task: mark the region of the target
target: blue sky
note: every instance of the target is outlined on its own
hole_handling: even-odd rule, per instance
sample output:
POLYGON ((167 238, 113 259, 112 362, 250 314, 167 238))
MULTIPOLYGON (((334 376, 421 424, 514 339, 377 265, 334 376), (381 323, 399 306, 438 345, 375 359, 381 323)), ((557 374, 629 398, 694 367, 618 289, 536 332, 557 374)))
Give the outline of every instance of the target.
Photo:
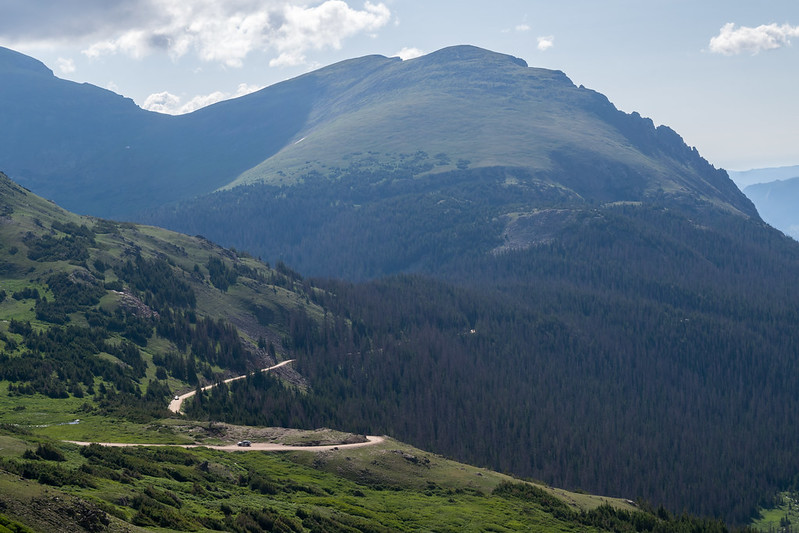
POLYGON ((410 57, 456 44, 471 44, 521 57, 533 66, 562 70, 575 82, 603 93, 622 110, 636 111, 676 130, 716 166, 737 170, 799 164, 799 3, 794 0, 669 0, 455 1, 389 0, 365 2, 353 0, 74 0, 0 0, 0 44, 40 59, 60 77, 108 88, 133 99, 139 106, 163 112, 185 112, 221 99, 233 97, 344 59, 370 54, 410 57))

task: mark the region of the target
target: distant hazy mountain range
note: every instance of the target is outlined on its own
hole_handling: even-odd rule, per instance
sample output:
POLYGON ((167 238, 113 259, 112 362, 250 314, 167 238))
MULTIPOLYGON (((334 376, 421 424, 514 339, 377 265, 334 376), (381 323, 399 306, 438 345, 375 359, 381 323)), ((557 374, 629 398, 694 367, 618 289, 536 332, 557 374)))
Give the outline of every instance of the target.
POLYGON ((754 203, 763 220, 795 239, 799 240, 799 166, 754 169, 746 171, 730 172, 730 176, 741 189, 754 203))
POLYGON ((758 168, 742 171, 727 171, 730 177, 742 190, 751 185, 762 183, 799 177, 799 165, 794 166, 775 167, 765 168, 758 168))

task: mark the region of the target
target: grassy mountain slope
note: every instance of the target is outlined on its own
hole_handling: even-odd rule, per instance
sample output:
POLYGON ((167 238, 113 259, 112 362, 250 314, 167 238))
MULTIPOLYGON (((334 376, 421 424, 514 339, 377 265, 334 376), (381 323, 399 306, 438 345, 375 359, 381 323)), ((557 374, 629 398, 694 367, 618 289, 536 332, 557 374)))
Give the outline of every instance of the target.
POLYGON ((222 375, 262 368, 286 351, 282 343, 298 313, 307 320, 318 320, 324 311, 309 302, 305 289, 288 269, 274 270, 248 257, 223 249, 199 237, 189 237, 151 227, 122 224, 71 214, 0 176, 3 219, 0 225, 2 285, 0 296, 2 356, 2 379, 9 380, 6 417, 16 412, 31 424, 65 422, 83 416, 44 409, 35 414, 23 412, 32 394, 46 394, 78 409, 81 397, 105 398, 104 411, 153 416, 163 411, 162 401, 174 391, 192 389, 199 380, 212 381, 222 375))
POLYGON ((272 184, 291 183, 317 174, 332 179, 351 168, 392 168, 402 164, 402 155, 422 151, 438 157, 424 162, 433 173, 463 168, 504 167, 529 169, 579 193, 607 192, 607 183, 587 183, 592 177, 558 172, 564 167, 599 159, 604 165, 621 167, 639 182, 625 185, 626 193, 637 196, 686 191, 717 201, 720 196, 733 207, 752 213, 746 202, 723 177, 705 168, 706 164, 666 127, 655 128, 650 120, 617 111, 603 95, 575 85, 561 72, 528 67, 523 60, 469 46, 456 46, 408 61, 371 57, 348 61, 305 75, 324 88, 294 142, 258 166, 245 173, 230 186, 261 181, 272 184))
POLYGON ((229 531, 253 533, 263 531, 376 531, 667 531, 727 531, 722 523, 687 517, 673 517, 663 509, 640 508, 628 501, 563 491, 455 462, 390 439, 376 447, 321 452, 229 453, 206 449, 82 447, 56 442, 20 430, 1 429, 0 501, 4 505, 0 523, 18 524, 12 531, 229 531))

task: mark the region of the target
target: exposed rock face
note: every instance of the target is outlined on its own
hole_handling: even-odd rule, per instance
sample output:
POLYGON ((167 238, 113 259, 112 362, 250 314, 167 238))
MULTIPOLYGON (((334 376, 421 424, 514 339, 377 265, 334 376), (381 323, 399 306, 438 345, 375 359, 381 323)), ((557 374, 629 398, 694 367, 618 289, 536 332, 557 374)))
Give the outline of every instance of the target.
POLYGON ((137 297, 128 291, 126 291, 121 293, 120 301, 119 302, 121 307, 128 312, 137 316, 141 316, 146 318, 159 317, 158 313, 148 306, 137 297))

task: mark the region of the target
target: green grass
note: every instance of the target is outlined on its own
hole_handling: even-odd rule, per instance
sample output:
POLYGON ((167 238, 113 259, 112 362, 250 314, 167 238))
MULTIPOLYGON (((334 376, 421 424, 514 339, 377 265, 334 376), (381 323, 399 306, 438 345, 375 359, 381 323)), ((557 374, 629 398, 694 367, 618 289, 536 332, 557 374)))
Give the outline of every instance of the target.
POLYGON ((16 457, 21 456, 23 452, 31 446, 28 443, 22 439, 6 435, 0 435, 0 457, 16 457))
POLYGON ((65 399, 53 399, 41 395, 25 396, 8 396, 8 382, 0 381, 0 423, 20 425, 24 427, 59 424, 70 422, 80 417, 80 408, 87 400, 72 397, 65 399))
POLYGON ((147 424, 139 424, 121 419, 115 419, 104 416, 89 415, 80 419, 80 423, 72 425, 53 425, 46 428, 34 428, 33 433, 60 440, 69 440, 95 442, 114 442, 164 444, 188 444, 194 441, 183 435, 157 423, 147 424))
MULTIPOLYGON (((437 472, 430 473, 421 490, 413 483, 404 486, 402 476, 396 477, 394 486, 388 487, 359 482, 312 465, 318 454, 303 452, 288 454, 250 453, 232 454, 207 450, 192 450, 191 454, 209 462, 216 471, 232 481, 242 475, 257 473, 275 486, 276 494, 263 495, 232 483, 217 483, 203 494, 183 483, 163 479, 147 478, 136 484, 139 489, 144 484, 177 494, 183 503, 181 513, 187 516, 210 516, 222 519, 221 501, 234 510, 267 506, 295 516, 300 509, 330 517, 346 517, 350 523, 383 527, 403 531, 435 530, 506 531, 537 529, 568 530, 570 526, 546 514, 536 513, 524 503, 498 498, 478 489, 460 489, 454 481, 449 486, 439 485, 429 480, 438 479, 437 472)), ((129 489, 109 483, 102 488, 102 495, 87 489, 75 490, 75 494, 105 498, 110 505, 129 489)), ((343 450, 329 454, 349 461, 358 469, 369 469, 368 455, 358 457, 343 450)), ((377 452, 394 453, 383 444, 377 452)), ((398 445, 391 441, 389 448, 398 445)))
POLYGON ((8 382, 0 382, 0 424, 9 424, 18 426, 34 434, 61 440, 71 440, 101 442, 128 442, 173 444, 190 443, 191 439, 160 424, 140 424, 122 419, 115 419, 93 413, 91 397, 77 398, 53 399, 38 394, 30 396, 8 396, 8 382))
POLYGON ((783 531, 786 524, 791 526, 795 529, 799 522, 799 494, 789 491, 777 494, 776 499, 777 505, 771 508, 761 510, 759 517, 752 521, 751 526, 760 531, 783 531))
MULTIPOLYGON (((34 461, 48 467, 85 472, 90 482, 84 486, 45 487, 31 481, 18 481, 19 486, 8 485, 15 478, 0 472, 0 504, 12 519, 42 530, 66 510, 82 505, 107 512, 112 530, 142 519, 138 503, 145 494, 149 512, 167 512, 167 520, 176 520, 167 530, 186 528, 197 531, 208 531, 201 525, 215 523, 217 529, 240 514, 266 512, 309 530, 329 526, 375 531, 596 531, 567 514, 555 514, 541 500, 495 495, 494 490, 501 482, 516 481, 505 475, 452 461, 391 439, 377 445, 352 449, 340 448, 322 452, 295 451, 274 453, 250 451, 231 453, 204 448, 186 449, 147 447, 107 449, 110 457, 124 458, 124 465, 110 469, 84 455, 78 445, 51 441, 48 437, 65 438, 61 433, 25 433, 0 427, 0 458, 20 462, 26 449, 34 450, 41 441, 62 451, 64 462, 34 461), (61 502, 34 516, 29 511, 33 502, 45 500, 61 502)), ((157 423, 133 427, 111 421, 105 426, 121 426, 102 434, 104 438, 146 439, 153 443, 203 433, 199 424, 170 418, 157 423)), ((558 496, 577 514, 608 503, 618 509, 633 510, 625 501, 570 493, 539 485, 541 489, 558 496)), ((283 442, 301 442, 321 437, 338 438, 347 436, 330 430, 284 433, 283 442)), ((282 431, 277 428, 226 427, 231 431, 282 431)))
MULTIPOLYGON (((334 472, 349 479, 387 488, 410 487, 424 491, 430 489, 430 481, 434 480, 434 490, 453 491, 468 491, 489 494, 502 482, 513 480, 510 476, 450 460, 392 439, 387 439, 386 443, 378 446, 371 446, 318 454, 312 458, 307 455, 296 454, 292 457, 300 463, 311 459, 314 466, 329 472, 334 472)), ((625 500, 575 493, 540 485, 538 486, 561 499, 574 509, 583 511, 593 509, 605 503, 609 503, 618 508, 630 510, 635 508, 625 500)))
MULTIPOLYGON (((19 532, 81 531, 81 526, 76 519, 76 514, 85 511, 89 506, 84 501, 66 492, 30 481, 21 479, 17 476, 0 471, 0 503, 3 507, 3 514, 9 522, 26 529, 20 529, 19 532)), ((109 523, 104 531, 110 532, 143 533, 145 530, 124 522, 113 516, 107 516, 109 523)), ((0 524, 4 523, 0 518, 0 524)))
POLYGON ((576 147, 663 175, 663 166, 653 158, 643 155, 605 118, 609 113, 593 92, 574 86, 562 73, 543 69, 525 68, 505 56, 484 51, 466 50, 474 58, 451 61, 442 55, 405 62, 382 62, 374 58, 374 68, 365 76, 359 71, 341 72, 334 67, 311 73, 320 85, 328 87, 328 97, 337 103, 316 102, 318 115, 309 116, 308 125, 277 153, 239 176, 227 188, 260 181, 277 185, 300 184, 315 172, 332 180, 340 170, 390 172, 399 168, 413 166, 414 155, 423 150, 426 154, 425 168, 412 173, 422 175, 451 171, 464 165, 471 168, 498 166, 523 168, 547 172, 557 167, 550 154, 565 147, 576 147), (352 83, 341 84, 340 76, 354 76, 352 83))

